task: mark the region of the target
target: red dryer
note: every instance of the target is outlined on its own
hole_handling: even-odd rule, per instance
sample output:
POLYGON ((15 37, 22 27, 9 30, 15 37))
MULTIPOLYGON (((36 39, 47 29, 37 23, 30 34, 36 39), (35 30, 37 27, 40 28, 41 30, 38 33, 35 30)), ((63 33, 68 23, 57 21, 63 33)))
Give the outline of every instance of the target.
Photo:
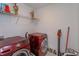
POLYGON ((41 33, 31 33, 33 34, 29 34, 30 47, 32 53, 33 53, 37 56, 43 56, 47 53, 48 43, 47 34, 41 33))
POLYGON ((0 56, 30 56, 31 55, 30 52, 30 46, 28 40, 25 38, 20 36, 17 36, 13 37, 9 37, 4 39, 0 41, 0 56))

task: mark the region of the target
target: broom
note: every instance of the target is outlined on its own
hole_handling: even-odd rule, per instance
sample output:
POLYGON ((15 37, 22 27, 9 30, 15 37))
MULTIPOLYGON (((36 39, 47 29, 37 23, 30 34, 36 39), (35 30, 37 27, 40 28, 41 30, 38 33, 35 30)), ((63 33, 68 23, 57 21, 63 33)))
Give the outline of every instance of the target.
POLYGON ((67 52, 68 47, 68 43, 69 37, 70 27, 68 27, 67 36, 66 45, 65 52, 67 52))

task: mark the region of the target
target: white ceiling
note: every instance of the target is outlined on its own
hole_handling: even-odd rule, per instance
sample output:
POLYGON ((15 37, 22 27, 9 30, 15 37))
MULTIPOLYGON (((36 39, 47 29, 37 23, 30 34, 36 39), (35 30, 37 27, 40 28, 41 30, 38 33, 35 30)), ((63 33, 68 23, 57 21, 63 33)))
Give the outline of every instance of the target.
POLYGON ((37 8, 41 8, 46 6, 50 4, 51 3, 26 3, 26 5, 30 6, 28 7, 37 8))

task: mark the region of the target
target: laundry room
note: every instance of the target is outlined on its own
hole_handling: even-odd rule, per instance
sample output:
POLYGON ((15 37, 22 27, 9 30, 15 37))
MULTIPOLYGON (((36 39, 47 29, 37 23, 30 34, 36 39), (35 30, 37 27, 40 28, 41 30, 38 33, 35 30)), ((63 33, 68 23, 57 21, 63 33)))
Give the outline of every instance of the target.
POLYGON ((77 3, 0 3, 0 56, 79 56, 79 41, 78 43, 79 39, 79 19, 78 21, 79 17, 79 3, 75 4, 77 3))

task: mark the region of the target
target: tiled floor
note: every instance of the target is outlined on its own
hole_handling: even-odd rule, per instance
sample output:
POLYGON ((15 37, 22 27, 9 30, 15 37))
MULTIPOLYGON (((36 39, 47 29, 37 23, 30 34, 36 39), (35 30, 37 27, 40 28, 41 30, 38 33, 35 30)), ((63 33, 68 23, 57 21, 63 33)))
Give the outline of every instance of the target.
MULTIPOLYGON (((52 54, 54 53, 46 52, 48 53, 44 56, 58 56, 54 54, 52 54)), ((31 56, 35 56, 32 52, 31 55, 31 56)))
POLYGON ((48 52, 47 52, 46 56, 58 56, 52 53, 48 52))

